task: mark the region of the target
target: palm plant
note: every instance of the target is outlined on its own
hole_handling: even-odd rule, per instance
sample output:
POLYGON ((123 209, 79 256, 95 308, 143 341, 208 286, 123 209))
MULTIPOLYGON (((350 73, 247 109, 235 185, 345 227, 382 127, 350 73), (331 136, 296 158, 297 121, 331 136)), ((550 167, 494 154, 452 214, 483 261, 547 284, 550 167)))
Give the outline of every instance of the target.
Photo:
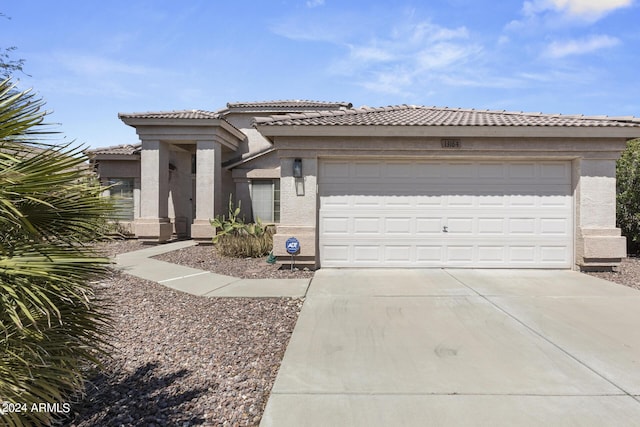
POLYGON ((94 252, 90 243, 100 237, 105 229, 105 220, 112 208, 105 198, 100 197, 100 186, 85 167, 86 159, 79 148, 59 147, 42 143, 42 136, 52 133, 44 123, 43 102, 30 92, 20 92, 9 79, 0 82, 0 400, 21 406, 25 411, 0 414, 0 420, 10 425, 49 425, 55 417, 54 413, 33 411, 33 404, 47 403, 63 405, 72 394, 83 390, 83 368, 87 363, 96 364, 108 329, 108 319, 105 304, 94 297, 90 282, 107 272, 109 260, 94 252))

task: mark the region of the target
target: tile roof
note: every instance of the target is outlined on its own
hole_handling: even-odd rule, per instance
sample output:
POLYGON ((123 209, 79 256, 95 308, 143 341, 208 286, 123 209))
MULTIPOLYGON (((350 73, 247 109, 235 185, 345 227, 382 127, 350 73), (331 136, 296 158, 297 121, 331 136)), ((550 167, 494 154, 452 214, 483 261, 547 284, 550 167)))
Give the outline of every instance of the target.
POLYGON ((218 119, 222 117, 220 113, 202 110, 193 110, 181 110, 175 111, 155 112, 133 113, 119 113, 118 116, 121 119, 198 119, 218 119))
POLYGON ((256 125, 283 126, 446 126, 514 126, 573 127, 640 127, 640 118, 626 117, 589 116, 533 113, 464 109, 444 108, 407 105, 400 105, 378 108, 363 107, 354 109, 295 113, 254 119, 256 125))
POLYGON ((227 103, 227 108, 232 109, 232 108, 253 109, 306 109, 329 110, 344 108, 352 108, 352 104, 344 102, 329 102, 306 100, 275 100, 271 101, 251 102, 243 102, 227 103))
POLYGON ((87 150, 87 153, 91 155, 109 154, 116 155, 132 155, 139 154, 141 149, 141 144, 126 144, 122 145, 118 145, 106 147, 102 147, 91 150, 87 150))

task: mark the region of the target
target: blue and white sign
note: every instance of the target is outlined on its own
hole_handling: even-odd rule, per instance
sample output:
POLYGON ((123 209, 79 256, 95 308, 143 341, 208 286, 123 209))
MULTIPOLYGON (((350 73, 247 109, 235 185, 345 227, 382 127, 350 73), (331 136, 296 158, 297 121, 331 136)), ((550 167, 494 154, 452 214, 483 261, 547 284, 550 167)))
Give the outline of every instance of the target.
POLYGON ((298 240, 294 237, 292 237, 286 240, 286 249, 288 253, 292 255, 298 253, 300 250, 300 244, 298 240))

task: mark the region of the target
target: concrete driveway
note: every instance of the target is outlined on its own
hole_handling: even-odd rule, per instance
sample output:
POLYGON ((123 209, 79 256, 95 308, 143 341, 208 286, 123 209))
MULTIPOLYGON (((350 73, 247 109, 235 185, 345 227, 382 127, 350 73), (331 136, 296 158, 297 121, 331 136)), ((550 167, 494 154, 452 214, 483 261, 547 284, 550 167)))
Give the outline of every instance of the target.
POLYGON ((315 275, 268 402, 261 426, 559 426, 619 426, 640 425, 640 291, 570 271, 496 270, 343 270, 321 269, 315 275))

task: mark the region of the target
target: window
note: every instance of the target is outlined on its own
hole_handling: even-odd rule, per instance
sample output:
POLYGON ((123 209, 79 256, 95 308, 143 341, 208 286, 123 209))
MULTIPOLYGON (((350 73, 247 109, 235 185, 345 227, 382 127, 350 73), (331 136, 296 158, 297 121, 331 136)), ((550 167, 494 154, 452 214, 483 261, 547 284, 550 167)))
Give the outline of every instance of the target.
POLYGON ((109 184, 111 187, 109 191, 110 196, 113 200, 115 207, 114 219, 121 221, 130 221, 134 219, 134 178, 114 178, 109 180, 109 184))
POLYGON ((264 222, 274 222, 276 223, 280 221, 280 179, 272 180, 252 180, 251 185, 251 194, 253 217, 255 222, 258 218, 264 222))

